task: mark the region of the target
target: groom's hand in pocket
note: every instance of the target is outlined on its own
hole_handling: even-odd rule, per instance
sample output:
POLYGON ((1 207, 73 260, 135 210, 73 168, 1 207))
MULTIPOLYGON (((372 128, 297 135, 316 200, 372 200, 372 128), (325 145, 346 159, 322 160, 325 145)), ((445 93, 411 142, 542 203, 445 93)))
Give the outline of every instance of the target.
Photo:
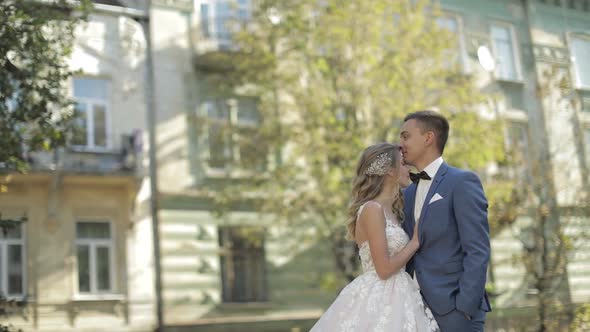
POLYGON ((464 315, 466 319, 470 321, 471 319, 472 321, 472 317, 468 314, 464 312, 457 309, 458 311, 464 315))

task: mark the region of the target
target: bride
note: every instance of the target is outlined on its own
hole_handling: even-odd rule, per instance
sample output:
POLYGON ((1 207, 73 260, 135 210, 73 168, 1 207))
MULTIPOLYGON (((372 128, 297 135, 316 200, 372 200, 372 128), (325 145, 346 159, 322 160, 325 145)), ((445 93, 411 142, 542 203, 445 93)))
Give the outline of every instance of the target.
POLYGON ((418 232, 415 228, 413 238, 409 239, 400 224, 403 220, 403 196, 399 187, 407 187, 410 183, 408 167, 403 164, 399 145, 381 143, 370 146, 364 150, 356 168, 356 175, 353 181, 352 197, 349 206, 347 226, 348 236, 358 244, 363 273, 344 288, 332 304, 313 327, 310 332, 339 331, 350 331, 425 332, 440 331, 429 308, 425 307, 416 282, 405 271, 405 265, 419 248, 418 232))

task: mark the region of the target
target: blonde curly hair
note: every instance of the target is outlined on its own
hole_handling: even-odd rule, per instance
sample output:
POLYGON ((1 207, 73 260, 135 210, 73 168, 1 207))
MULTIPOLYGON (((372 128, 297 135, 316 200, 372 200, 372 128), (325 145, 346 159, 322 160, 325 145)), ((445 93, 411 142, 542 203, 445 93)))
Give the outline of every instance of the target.
MULTIPOLYGON (((362 152, 356 168, 356 173, 352 183, 351 198, 348 207, 347 219, 346 223, 347 231, 347 239, 354 240, 356 228, 357 214, 360 207, 367 202, 374 199, 380 194, 383 189, 384 181, 384 175, 374 174, 374 172, 367 172, 367 169, 379 158, 386 154, 389 158, 391 167, 398 168, 400 158, 401 158, 400 146, 396 144, 386 143, 378 143, 368 147, 362 152)), ((401 187, 398 196, 394 201, 391 207, 393 213, 401 223, 404 218, 403 209, 404 201, 401 187)))

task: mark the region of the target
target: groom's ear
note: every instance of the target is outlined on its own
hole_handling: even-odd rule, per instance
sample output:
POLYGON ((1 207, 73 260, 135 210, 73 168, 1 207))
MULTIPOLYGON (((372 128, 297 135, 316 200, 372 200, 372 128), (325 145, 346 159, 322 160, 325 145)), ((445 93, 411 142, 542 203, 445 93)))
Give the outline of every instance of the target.
POLYGON ((426 137, 426 144, 430 146, 431 145, 436 143, 436 136, 433 131, 428 131, 425 133, 426 137))

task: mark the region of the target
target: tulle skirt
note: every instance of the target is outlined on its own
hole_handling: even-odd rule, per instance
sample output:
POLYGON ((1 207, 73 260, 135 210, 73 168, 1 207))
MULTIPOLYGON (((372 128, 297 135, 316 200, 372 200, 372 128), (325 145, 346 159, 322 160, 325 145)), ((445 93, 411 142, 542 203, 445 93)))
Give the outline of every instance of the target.
POLYGON ((417 284, 407 272, 401 271, 386 280, 381 280, 375 271, 368 271, 359 276, 344 288, 332 304, 313 327, 310 332, 331 332, 335 331, 350 332, 366 331, 401 332, 435 332, 440 330, 429 308, 425 306, 417 284))

